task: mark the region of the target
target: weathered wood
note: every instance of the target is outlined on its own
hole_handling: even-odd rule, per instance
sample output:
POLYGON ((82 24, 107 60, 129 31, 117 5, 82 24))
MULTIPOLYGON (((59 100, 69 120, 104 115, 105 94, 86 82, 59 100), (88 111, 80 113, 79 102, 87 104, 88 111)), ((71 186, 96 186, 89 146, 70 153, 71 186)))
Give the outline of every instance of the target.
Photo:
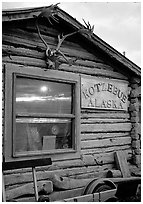
MULTIPOLYGON (((2 48, 3 51, 3 55, 6 56, 10 56, 14 55, 19 56, 31 57, 39 59, 43 59, 44 61, 45 57, 45 51, 39 52, 41 51, 27 49, 22 47, 18 47, 16 48, 13 46, 5 45, 4 44, 2 48)), ((111 70, 113 69, 109 66, 103 63, 100 63, 84 59, 83 60, 79 59, 77 59, 74 64, 76 65, 80 65, 92 68, 92 67, 95 68, 99 68, 111 70)), ((62 58, 60 60, 61 63, 66 63, 66 60, 62 58)), ((67 56, 68 61, 70 58, 71 60, 71 58, 67 56)))
POLYGON ((106 124, 81 124, 81 132, 117 132, 122 131, 120 132, 130 131, 131 129, 131 123, 123 123, 117 124, 119 123, 108 124, 108 123, 106 124))
POLYGON ((83 194, 84 187, 80 188, 69 190, 55 192, 51 193, 48 197, 49 197, 51 202, 54 201, 63 200, 64 199, 71 198, 75 196, 79 196, 83 194))
MULTIPOLYGON (((6 191, 6 199, 9 200, 23 195, 30 194, 28 195, 32 194, 33 196, 34 192, 34 188, 33 183, 28 183, 30 184, 26 184, 16 188, 9 190, 6 191)), ((53 185, 51 181, 38 181, 38 186, 37 184, 38 190, 38 192, 43 191, 48 194, 53 192, 53 185)))
POLYGON ((123 144, 119 146, 104 147, 99 147, 91 149, 81 149, 81 153, 84 154, 90 154, 99 153, 97 154, 103 153, 116 151, 121 150, 131 149, 131 144, 126 144, 128 145, 125 144, 123 144))
POLYGON ((121 138, 110 139, 98 140, 94 140, 82 141, 81 143, 81 147, 82 149, 95 148, 102 147, 117 146, 131 144, 131 137, 119 137, 121 138))
MULTIPOLYGON (((66 64, 62 64, 59 66, 59 70, 64 71, 78 73, 86 74, 91 75, 91 74, 95 76, 103 76, 115 78, 120 79, 125 79, 127 78, 120 74, 119 73, 108 70, 105 70, 89 68, 87 69, 86 67, 80 66, 76 66, 74 65, 70 66, 66 64)), ((3 63, 10 63, 17 64, 21 65, 34 67, 47 68, 46 62, 44 60, 32 58, 25 57, 11 56, 11 58, 7 57, 3 57, 3 63)))
MULTIPOLYGON (((106 170, 108 169, 112 169, 113 165, 111 164, 102 165, 98 166, 92 166, 84 167, 86 166, 81 167, 77 167, 69 168, 64 169, 60 168, 60 163, 57 163, 58 166, 59 164, 59 169, 57 170, 51 170, 50 172, 50 169, 42 167, 41 167, 38 172, 38 167, 37 170, 37 180, 46 180, 52 177, 54 173, 55 174, 64 177, 66 176, 76 178, 80 175, 84 178, 88 178, 88 174, 93 175, 96 177, 100 176, 100 171, 102 175, 102 173, 106 170)), ((4 176, 6 188, 10 188, 13 185, 19 185, 22 183, 32 182, 33 180, 31 172, 28 172, 28 169, 22 169, 21 172, 17 172, 20 171, 20 170, 9 172, 9 174, 4 176)), ((56 166, 56 164, 53 165, 56 166)))
POLYGON ((33 181, 34 188, 35 196, 35 200, 37 203, 38 199, 38 188, 37 184, 36 171, 35 167, 32 167, 33 181))
POLYGON ((5 202, 6 202, 6 194, 5 185, 3 173, 2 174, 2 201, 5 202))
POLYGON ((100 124, 103 123, 117 123, 130 122, 129 119, 104 119, 100 118, 102 119, 98 118, 91 118, 93 119, 89 118, 91 119, 81 119, 81 124, 85 124, 88 123, 86 124, 100 123, 100 124))
POLYGON ((97 139, 95 140, 99 139, 98 140, 109 138, 125 137, 129 137, 130 135, 130 133, 128 132, 123 132, 115 133, 117 132, 113 133, 94 133, 90 134, 86 133, 81 134, 81 139, 82 141, 87 140, 92 140, 97 139))
MULTIPOLYGON (((29 40, 29 39, 34 42, 34 41, 40 43, 42 43, 40 38, 39 38, 37 30, 34 31, 36 32, 28 32, 25 30, 20 29, 16 29, 16 32, 15 29, 11 28, 8 29, 3 29, 3 35, 9 36, 16 37, 24 39, 29 40)), ((79 50, 85 52, 87 52, 87 50, 82 47, 78 42, 78 44, 72 41, 68 41, 71 39, 69 38, 68 38, 62 43, 61 47, 69 47, 73 49, 79 50)), ((42 35, 43 37, 47 43, 47 44, 52 45, 57 45, 58 41, 58 37, 59 33, 57 34, 58 35, 53 37, 48 35, 44 31, 42 35)), ((97 57, 92 54, 92 57, 93 55, 96 60, 97 57)), ((35 27, 36 29, 36 26, 35 27)))
POLYGON ((3 170, 8 170, 22 168, 33 167, 40 166, 51 165, 52 163, 51 158, 47 158, 45 159, 39 159, 23 160, 19 161, 7 162, 3 162, 2 165, 3 170))
POLYGON ((122 151, 119 151, 115 152, 115 159, 117 167, 121 172, 123 177, 130 177, 131 176, 130 173, 126 157, 125 153, 122 151))
POLYGON ((17 202, 27 202, 32 203, 30 202, 35 202, 35 197, 32 196, 28 197, 24 197, 20 198, 22 197, 14 199, 16 203, 17 202))
POLYGON ((57 189, 63 189, 65 190, 78 188, 86 186, 86 184, 90 181, 92 180, 90 179, 74 179, 66 177, 60 177, 57 175, 52 175, 54 176, 49 179, 53 182, 54 187, 57 189))
POLYGON ((114 78, 120 79, 124 79, 126 80, 127 78, 121 74, 120 73, 108 70, 96 69, 94 68, 90 69, 83 66, 76 66, 72 65, 72 67, 68 67, 63 64, 62 64, 59 69, 62 70, 67 71, 71 71, 83 74, 91 75, 96 76, 104 76, 114 78))
POLYGON ((86 195, 82 195, 77 197, 67 198, 69 199, 65 199, 61 202, 65 201, 66 202, 98 202, 99 200, 99 195, 98 192, 95 196, 95 198, 93 194, 86 195), (97 194, 97 199, 96 197, 97 194))
POLYGON ((13 56, 9 57, 5 56, 7 57, 3 57, 3 62, 7 62, 10 63, 17 64, 25 66, 33 66, 41 68, 47 68, 46 61, 39 59, 25 57, 13 56))
MULTIPOLYGON (((114 153, 113 152, 109 153, 105 152, 107 153, 101 153, 100 155, 98 154, 93 154, 94 160, 95 160, 97 164, 103 164, 114 163, 114 153)), ((131 149, 127 150, 124 150, 124 154, 126 155, 127 160, 131 159, 131 155, 132 153, 131 149)))
POLYGON ((141 177, 128 177, 124 178, 110 178, 110 180, 116 184, 123 183, 121 184, 129 182, 131 183, 134 182, 141 183, 141 177))
MULTIPOLYGON (((45 51, 43 50, 47 50, 46 49, 44 45, 40 40, 41 39, 36 40, 35 38, 29 40, 29 38, 25 39, 26 38, 17 37, 10 35, 11 36, 7 35, 4 35, 3 33, 3 44, 9 44, 14 46, 18 45, 22 47, 38 50, 40 50, 38 49, 45 51)), ((87 59, 91 60, 89 59, 95 60, 95 56, 90 53, 81 50, 77 50, 70 48, 61 47, 60 51, 61 50, 65 55, 68 55, 74 57, 79 57, 83 59, 87 59)), ((51 49, 55 48, 56 46, 56 44, 51 44, 49 41, 49 45, 51 49)))
POLYGON ((122 174, 120 170, 109 170, 107 173, 106 177, 109 178, 117 178, 122 177, 122 174))
POLYGON ((105 202, 109 199, 115 197, 115 196, 117 189, 110 189, 112 190, 102 191, 100 193, 100 200, 98 201, 102 202, 105 202))
POLYGON ((130 117, 129 113, 113 112, 114 113, 110 112, 106 112, 108 111, 101 112, 103 111, 98 112, 95 110, 89 110, 89 109, 85 111, 84 109, 82 110, 81 111, 81 118, 84 119, 96 118, 103 119, 103 120, 107 118, 112 119, 129 119, 130 117))
MULTIPOLYGON (((104 152, 106 153, 102 153, 98 154, 99 153, 93 154, 95 153, 90 154, 82 155, 82 159, 86 166, 93 165, 98 165, 109 164, 114 163, 114 153, 112 152, 108 152, 110 153, 104 152)), ((132 150, 124 150, 124 151, 127 156, 128 161, 131 157, 132 156, 130 156, 132 152, 130 151, 132 150)))

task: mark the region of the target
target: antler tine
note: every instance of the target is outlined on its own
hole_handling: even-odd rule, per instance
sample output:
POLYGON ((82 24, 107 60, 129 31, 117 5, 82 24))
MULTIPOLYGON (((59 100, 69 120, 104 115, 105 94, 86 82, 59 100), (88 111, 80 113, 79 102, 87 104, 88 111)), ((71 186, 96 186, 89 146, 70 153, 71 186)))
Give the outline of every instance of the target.
POLYGON ((94 26, 93 24, 91 31, 92 29, 92 33, 94 30, 94 26))
POLYGON ((61 45, 66 38, 75 34, 80 31, 76 31, 71 33, 70 33, 66 35, 63 35, 62 33, 62 37, 61 39, 59 34, 58 37, 58 42, 59 40, 57 47, 56 46, 56 51, 58 51, 61 45))
POLYGON ((88 25, 84 19, 82 19, 84 22, 87 28, 88 28, 88 25))
POLYGON ((46 47, 48 50, 49 48, 49 46, 48 45, 42 36, 40 32, 39 26, 38 23, 38 17, 36 21, 36 25, 38 33, 38 34, 40 38, 46 47))
POLYGON ((55 4, 50 5, 53 7, 58 7, 58 3, 59 4, 61 3, 59 2, 55 4))
POLYGON ((53 14, 52 18, 58 23, 59 23, 59 21, 53 14))
POLYGON ((88 20, 88 29, 92 30, 91 29, 91 26, 88 20))

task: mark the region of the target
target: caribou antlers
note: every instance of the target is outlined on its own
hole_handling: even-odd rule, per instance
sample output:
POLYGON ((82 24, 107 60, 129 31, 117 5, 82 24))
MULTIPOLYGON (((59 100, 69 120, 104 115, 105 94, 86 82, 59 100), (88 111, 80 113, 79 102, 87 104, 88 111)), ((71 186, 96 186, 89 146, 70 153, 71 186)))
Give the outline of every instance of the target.
POLYGON ((41 40, 44 44, 46 48, 46 58, 47 64, 49 68, 58 68, 58 67, 60 63, 60 58, 61 56, 66 60, 69 65, 71 65, 78 59, 70 59, 68 60, 64 54, 60 50, 60 48, 63 42, 66 38, 78 33, 82 33, 88 35, 91 39, 92 33, 93 35, 94 26, 91 27, 91 26, 88 21, 88 23, 87 24, 83 18, 83 20, 86 26, 71 33, 64 35, 63 34, 59 35, 58 36, 58 43, 56 49, 51 49, 42 36, 40 32, 39 26, 38 23, 39 18, 41 18, 46 17, 50 24, 52 24, 51 20, 58 22, 58 20, 56 17, 58 14, 58 9, 57 11, 58 5, 60 3, 56 3, 58 4, 52 5, 50 7, 43 9, 43 10, 37 18, 36 21, 36 25, 38 33, 39 36, 41 40))

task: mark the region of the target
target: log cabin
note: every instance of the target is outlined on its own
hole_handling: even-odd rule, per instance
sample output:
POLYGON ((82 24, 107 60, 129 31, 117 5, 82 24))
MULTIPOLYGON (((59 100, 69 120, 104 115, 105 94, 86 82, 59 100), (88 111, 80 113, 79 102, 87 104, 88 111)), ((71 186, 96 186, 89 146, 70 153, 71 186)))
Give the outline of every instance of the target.
MULTIPOLYGON (((3 163, 11 162, 11 168, 3 172, 7 201, 15 198, 19 201, 31 201, 33 193, 31 167, 14 169, 15 162, 29 161, 49 158, 52 160, 52 164, 36 167, 38 185, 38 189, 45 182, 52 180, 55 174, 61 178, 81 180, 80 185, 72 187, 77 191, 82 185, 82 181, 91 178, 104 178, 109 170, 117 171, 120 178, 120 172, 117 167, 115 153, 122 151, 127 159, 130 175, 140 167, 140 157, 141 155, 139 121, 139 98, 136 90, 141 86, 141 69, 131 61, 93 33, 93 27, 88 22, 83 25, 56 5, 52 5, 48 7, 32 8, 3 11, 2 16, 2 45, 3 101, 2 105, 3 127, 3 163)), ((51 183, 47 183, 48 194, 54 192, 54 188, 51 183)))

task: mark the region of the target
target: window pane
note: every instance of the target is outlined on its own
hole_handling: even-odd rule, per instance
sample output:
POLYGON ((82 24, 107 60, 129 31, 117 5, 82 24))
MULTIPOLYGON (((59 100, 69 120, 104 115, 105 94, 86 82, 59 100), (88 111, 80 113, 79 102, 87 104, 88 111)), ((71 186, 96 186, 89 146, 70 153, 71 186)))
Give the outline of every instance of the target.
POLYGON ((57 149, 67 149, 72 148, 71 125, 72 123, 71 119, 62 119, 48 118, 50 119, 44 118, 36 118, 32 119, 26 118, 19 118, 17 119, 16 120, 16 125, 15 152, 18 153, 24 153, 28 151, 37 151, 37 150, 41 151, 41 150, 45 151, 57 149))
POLYGON ((47 81, 22 77, 17 77, 16 80, 16 113, 55 113, 60 114, 62 113, 67 114, 71 114, 72 112, 72 86, 73 85, 64 83, 47 81))

